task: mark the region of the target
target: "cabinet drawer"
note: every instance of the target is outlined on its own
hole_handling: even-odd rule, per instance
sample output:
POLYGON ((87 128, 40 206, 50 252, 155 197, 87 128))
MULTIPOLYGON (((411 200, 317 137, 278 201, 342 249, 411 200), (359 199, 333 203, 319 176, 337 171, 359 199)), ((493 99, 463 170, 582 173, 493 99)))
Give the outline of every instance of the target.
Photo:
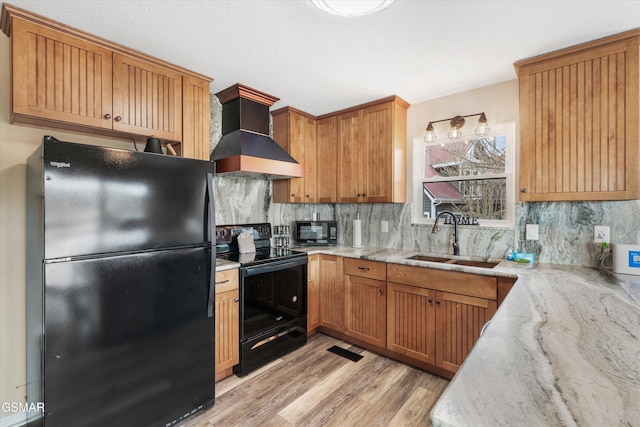
POLYGON ((427 288, 439 291, 447 292, 492 300, 497 300, 497 281, 496 277, 473 274, 454 271, 434 269, 396 264, 387 264, 387 271, 388 281, 403 284, 427 288))
POLYGON ((215 275, 215 293, 217 294, 239 288, 239 269, 232 269, 230 270, 217 271, 215 275))
POLYGON ((345 275, 350 275, 385 281, 386 279, 386 264, 382 262, 372 261, 350 258, 344 258, 343 265, 343 270, 345 275))

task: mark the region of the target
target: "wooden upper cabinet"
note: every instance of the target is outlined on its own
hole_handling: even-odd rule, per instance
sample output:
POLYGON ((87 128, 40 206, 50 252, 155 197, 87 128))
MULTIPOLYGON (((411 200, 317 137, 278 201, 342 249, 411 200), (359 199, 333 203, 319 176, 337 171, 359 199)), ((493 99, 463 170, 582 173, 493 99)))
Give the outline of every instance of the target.
POLYGON ((344 112, 338 115, 338 202, 349 203, 365 202, 370 203, 403 203, 406 199, 406 110, 410 105, 399 97, 393 96, 361 106, 357 109, 344 112))
POLYGON ((338 141, 337 196, 337 202, 342 203, 355 203, 363 201, 364 194, 363 183, 363 165, 361 140, 362 114, 362 110, 356 110, 337 115, 338 141))
POLYGON ((337 119, 334 115, 326 118, 317 120, 316 135, 316 148, 317 152, 316 157, 316 196, 318 203, 336 203, 336 197, 338 168, 337 161, 337 119))
POLYGON ((363 109, 363 135, 364 149, 362 153, 363 165, 363 197, 365 202, 393 202, 397 203, 405 201, 406 185, 406 111, 408 104, 396 97, 395 100, 363 109))
POLYGON ((1 30, 11 38, 12 60, 12 103, 11 120, 33 125, 41 125, 82 132, 126 138, 154 136, 171 144, 180 156, 209 160, 209 88, 210 78, 29 12, 3 2, 0 23, 1 30))
POLYGON ((640 29, 621 34, 515 63, 519 79, 521 144, 520 153, 520 201, 624 200, 640 198, 638 149, 640 120, 639 57, 640 29))
POLYGON ((314 117, 290 107, 285 108, 272 112, 273 122, 273 138, 280 145, 297 161, 305 166, 305 178, 296 178, 285 180, 277 180, 273 182, 274 201, 278 203, 316 203, 316 121, 314 117))
POLYGON ((12 24, 12 44, 13 58, 12 65, 13 87, 12 116, 38 117, 48 121, 61 121, 99 128, 111 129, 112 121, 108 117, 112 112, 112 51, 83 40, 16 17, 12 24))
POLYGON ((183 75, 182 82, 183 122, 182 123, 182 156, 197 159, 206 160, 210 160, 210 103, 209 82, 183 75))
POLYGON ((113 53, 113 130, 136 134, 153 135, 160 139, 178 141, 182 139, 182 74, 123 54, 113 53))
POLYGON ((272 112, 274 139, 297 160, 304 159, 305 178, 273 181, 273 198, 275 202, 312 203, 405 203, 406 181, 406 110, 410 105, 396 95, 315 118, 290 107, 272 112), (296 113, 303 116, 296 119, 296 113), (299 119, 303 124, 296 124, 299 119))

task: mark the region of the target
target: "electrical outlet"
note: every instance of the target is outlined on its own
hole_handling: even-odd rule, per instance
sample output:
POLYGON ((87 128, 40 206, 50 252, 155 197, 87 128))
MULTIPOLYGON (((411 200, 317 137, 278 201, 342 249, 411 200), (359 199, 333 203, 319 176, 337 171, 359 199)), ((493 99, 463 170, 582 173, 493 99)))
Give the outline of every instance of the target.
POLYGON ((538 224, 526 224, 526 240, 539 240, 539 228, 538 224))
POLYGON ((594 229, 594 242, 597 243, 610 243, 610 227, 608 226, 595 226, 594 229))
POLYGON ((381 232, 386 233, 389 231, 388 225, 388 221, 382 221, 381 224, 381 232))

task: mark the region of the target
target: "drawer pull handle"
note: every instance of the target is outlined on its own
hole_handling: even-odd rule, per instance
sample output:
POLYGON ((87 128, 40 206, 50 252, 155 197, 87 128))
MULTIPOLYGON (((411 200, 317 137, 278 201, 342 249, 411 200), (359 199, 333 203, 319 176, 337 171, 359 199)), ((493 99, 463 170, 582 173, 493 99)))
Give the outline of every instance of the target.
POLYGON ((359 266, 358 268, 359 270, 368 271, 371 269, 367 267, 363 267, 359 266))
POLYGON ((219 282, 215 282, 216 285, 224 284, 229 282, 230 280, 228 279, 226 280, 224 280, 219 282))

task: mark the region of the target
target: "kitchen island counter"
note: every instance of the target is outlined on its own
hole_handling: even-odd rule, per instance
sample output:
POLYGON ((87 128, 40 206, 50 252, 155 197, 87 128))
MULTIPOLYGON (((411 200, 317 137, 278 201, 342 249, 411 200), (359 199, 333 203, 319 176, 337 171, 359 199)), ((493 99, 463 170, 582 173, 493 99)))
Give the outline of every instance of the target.
POLYGON ((320 253, 491 275, 519 277, 513 288, 432 411, 430 420, 434 426, 497 426, 640 425, 640 276, 616 274, 590 268, 536 263, 534 267, 504 260, 492 269, 407 260, 415 252, 374 248, 324 247, 309 249, 309 254, 320 253))

